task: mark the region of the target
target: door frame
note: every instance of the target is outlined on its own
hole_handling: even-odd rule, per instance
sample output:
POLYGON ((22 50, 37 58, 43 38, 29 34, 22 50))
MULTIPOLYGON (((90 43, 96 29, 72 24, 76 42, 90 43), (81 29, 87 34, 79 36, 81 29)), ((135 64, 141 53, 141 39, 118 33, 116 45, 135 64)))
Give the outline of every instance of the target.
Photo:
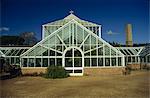
POLYGON ((70 76, 83 76, 84 70, 83 71, 84 65, 84 54, 82 50, 78 47, 74 46, 73 46, 66 48, 63 53, 62 58, 63 56, 62 61, 62 66, 67 70, 73 70, 73 73, 70 73, 70 76), (65 56, 66 52, 70 50, 70 49, 74 49, 73 48, 78 50, 79 51, 80 51, 82 58, 81 56, 82 60, 82 67, 74 67, 74 64, 73 67, 65 67, 65 56), (82 73, 74 73, 74 70, 82 70, 82 73))

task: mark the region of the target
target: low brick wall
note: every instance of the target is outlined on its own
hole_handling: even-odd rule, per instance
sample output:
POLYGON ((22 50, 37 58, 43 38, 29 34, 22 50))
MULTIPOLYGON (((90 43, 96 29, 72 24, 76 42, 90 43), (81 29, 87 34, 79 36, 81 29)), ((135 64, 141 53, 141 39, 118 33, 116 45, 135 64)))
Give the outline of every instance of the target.
POLYGON ((128 64, 127 66, 131 68, 133 70, 137 70, 141 68, 141 65, 139 64, 128 64))
POLYGON ((122 71, 126 68, 124 67, 116 67, 114 68, 84 68, 84 74, 87 75, 114 75, 119 74, 119 75, 123 74, 122 71))
POLYGON ((141 69, 150 69, 150 63, 141 63, 141 69))
POLYGON ((37 72, 39 74, 41 72, 45 73, 47 68, 41 67, 34 67, 24 68, 26 67, 22 68, 24 67, 21 68, 22 74, 32 73, 37 72))
MULTIPOLYGON (((118 74, 122 74, 122 69, 123 71, 124 67, 118 67, 114 68, 84 68, 84 74, 89 75, 109 75, 118 74)), ((47 68, 39 67, 34 67, 24 68, 26 67, 22 68, 24 67, 20 68, 22 69, 22 74, 34 73, 35 72, 40 73, 41 72, 45 73, 47 68)))

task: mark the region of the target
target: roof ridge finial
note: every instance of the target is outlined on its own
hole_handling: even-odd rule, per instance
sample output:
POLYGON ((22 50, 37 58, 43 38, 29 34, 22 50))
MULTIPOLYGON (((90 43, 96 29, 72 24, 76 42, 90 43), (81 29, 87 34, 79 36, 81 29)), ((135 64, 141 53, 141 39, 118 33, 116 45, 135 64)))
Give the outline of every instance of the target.
POLYGON ((75 12, 71 10, 71 11, 68 12, 71 14, 73 14, 75 12))

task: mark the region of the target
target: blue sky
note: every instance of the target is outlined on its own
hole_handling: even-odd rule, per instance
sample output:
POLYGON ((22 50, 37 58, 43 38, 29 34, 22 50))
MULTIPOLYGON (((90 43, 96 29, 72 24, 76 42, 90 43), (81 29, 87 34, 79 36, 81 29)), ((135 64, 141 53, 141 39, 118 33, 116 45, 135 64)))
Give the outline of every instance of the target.
POLYGON ((70 10, 73 10, 75 15, 79 16, 79 18, 87 20, 102 25, 102 38, 103 38, 107 41, 113 42, 125 43, 125 26, 127 23, 131 23, 133 28, 133 39, 134 43, 141 43, 150 42, 149 17, 149 0, 1 0, 1 21, 0 30, 2 35, 18 35, 23 32, 35 32, 38 39, 40 40, 41 38, 41 25, 50 22, 60 19, 61 19, 68 15, 70 10), (111 31, 115 33, 113 34, 109 34, 106 32, 111 31))

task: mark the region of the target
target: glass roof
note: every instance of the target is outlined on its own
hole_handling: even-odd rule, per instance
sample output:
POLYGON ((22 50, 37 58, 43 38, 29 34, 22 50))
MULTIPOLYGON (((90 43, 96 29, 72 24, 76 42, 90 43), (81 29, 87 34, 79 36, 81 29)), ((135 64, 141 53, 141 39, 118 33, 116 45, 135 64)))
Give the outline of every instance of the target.
POLYGON ((116 47, 117 49, 121 51, 124 55, 127 55, 130 56, 128 55, 133 56, 138 56, 141 51, 142 51, 143 47, 116 47))
POLYGON ((150 55, 150 44, 148 44, 148 45, 144 47, 140 54, 140 56, 144 57, 150 55))
POLYGON ((76 16, 72 13, 71 14, 67 16, 63 19, 49 23, 43 25, 49 25, 53 26, 51 25, 57 26, 61 26, 67 23, 71 20, 73 19, 77 21, 79 23, 85 26, 99 26, 99 25, 94 23, 83 20, 82 20, 76 16))
POLYGON ((31 47, 0 47, 0 56, 6 56, 4 57, 9 56, 19 56, 30 48, 31 47))

